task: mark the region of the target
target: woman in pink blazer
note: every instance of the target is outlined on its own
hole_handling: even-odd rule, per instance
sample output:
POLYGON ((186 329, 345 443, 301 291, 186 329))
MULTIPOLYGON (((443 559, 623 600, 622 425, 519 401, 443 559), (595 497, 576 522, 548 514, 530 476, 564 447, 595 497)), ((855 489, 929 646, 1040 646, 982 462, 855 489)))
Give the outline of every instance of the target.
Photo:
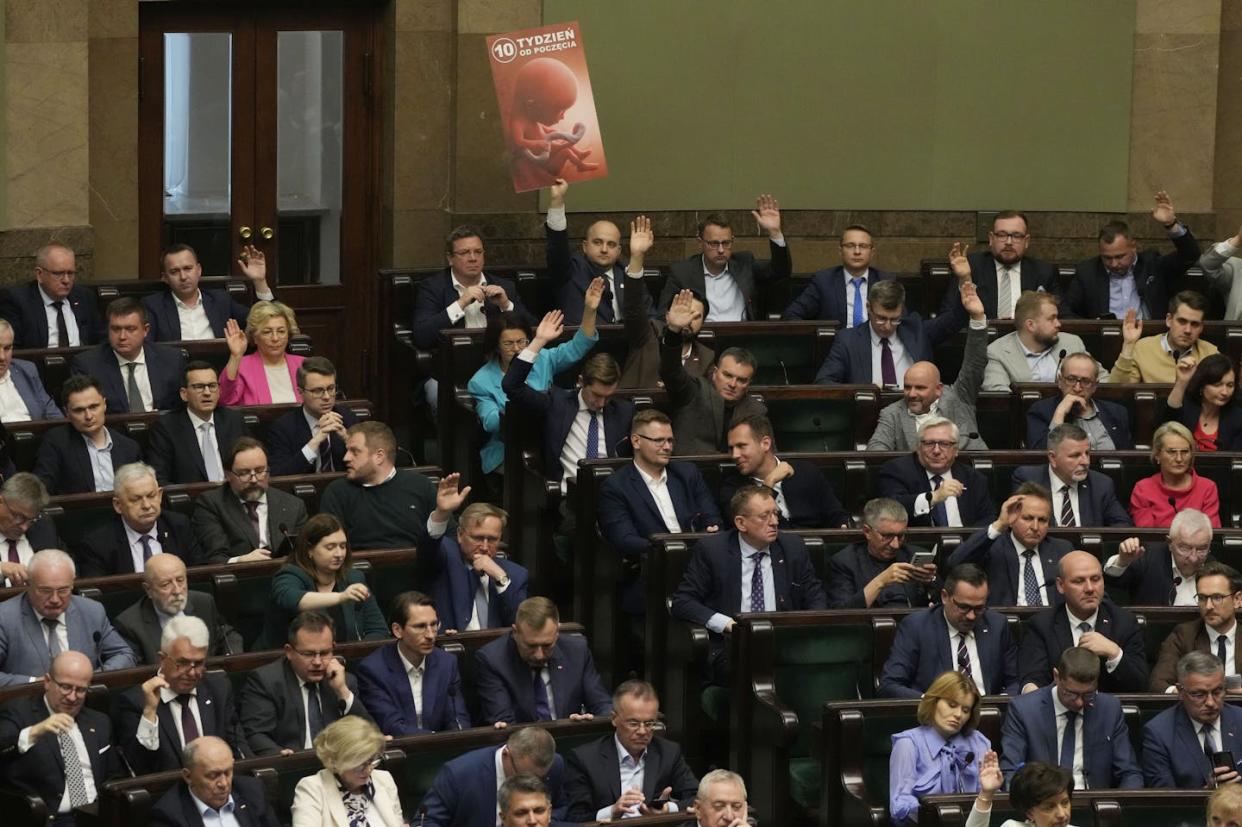
POLYGON ((293 309, 277 301, 259 301, 251 308, 244 333, 232 318, 226 323, 225 336, 230 352, 230 358, 220 376, 220 404, 231 406, 300 403, 302 399, 297 380, 297 371, 305 357, 285 353, 290 338, 299 332, 293 309), (255 352, 245 356, 248 344, 255 343, 255 352))

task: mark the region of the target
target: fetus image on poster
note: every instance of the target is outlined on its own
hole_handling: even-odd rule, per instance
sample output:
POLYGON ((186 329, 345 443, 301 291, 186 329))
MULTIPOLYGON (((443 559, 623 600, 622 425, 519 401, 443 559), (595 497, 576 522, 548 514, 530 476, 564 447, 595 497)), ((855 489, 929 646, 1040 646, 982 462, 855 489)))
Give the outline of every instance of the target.
POLYGON ((597 169, 599 165, 587 160, 592 150, 581 150, 577 146, 587 134, 586 124, 578 122, 567 132, 556 129, 578 97, 578 82, 573 73, 565 64, 553 58, 537 58, 521 66, 515 81, 507 131, 516 174, 526 177, 529 172, 543 173, 553 178, 561 176, 566 164, 572 164, 575 169, 584 172, 597 169))

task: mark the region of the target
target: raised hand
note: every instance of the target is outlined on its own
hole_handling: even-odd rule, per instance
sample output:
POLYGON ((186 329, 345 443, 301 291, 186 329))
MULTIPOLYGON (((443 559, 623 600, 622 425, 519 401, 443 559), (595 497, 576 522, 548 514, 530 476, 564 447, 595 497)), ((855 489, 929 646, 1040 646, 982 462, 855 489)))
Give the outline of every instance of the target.
POLYGON ((640 215, 631 222, 630 229, 630 258, 641 258, 651 249, 654 243, 654 235, 652 231, 650 219, 644 215, 640 215))
POLYGON ((1119 545, 1118 552, 1119 562, 1121 566, 1125 567, 1144 554, 1145 549, 1138 537, 1131 537, 1123 540, 1119 545))
POLYGON ((605 282, 602 277, 596 277, 589 285, 585 293, 584 300, 584 306, 593 310, 597 310, 601 301, 604 292, 605 282))
POLYGON ((986 319, 986 312, 982 300, 979 298, 976 285, 973 282, 967 281, 961 284, 960 289, 961 301, 970 318, 975 319, 986 319))
POLYGON ((226 323, 225 330, 225 338, 231 356, 239 359, 244 356, 248 345, 248 340, 246 335, 235 319, 230 318, 226 323))
POLYGON ((1172 225, 1177 221, 1175 209, 1170 197, 1166 191, 1160 190, 1155 195, 1155 206, 1151 213, 1152 217, 1158 222, 1166 226, 1172 225))
POLYGON ((144 716, 154 721, 156 711, 161 700, 160 689, 169 687, 163 675, 158 673, 142 684, 141 689, 144 699, 144 716))
POLYGON ((1126 314, 1122 325, 1123 345, 1134 345, 1142 337, 1143 329, 1142 322, 1137 316, 1137 312, 1133 309, 1129 309, 1126 314))
POLYGON ((1023 501, 1023 495, 1012 495, 1004 501, 1000 509, 998 516, 992 525, 997 532, 1002 531, 1010 527, 1015 519, 1020 515, 1023 501))
POLYGON ((26 585, 28 573, 26 568, 22 563, 4 562, 0 562, 0 578, 8 579, 13 586, 22 586, 26 585))
POLYGON ((243 247, 238 260, 240 268, 247 279, 255 283, 266 283, 266 262, 265 253, 252 244, 243 247))
POLYGON ((770 194, 762 194, 756 198, 756 209, 752 211, 752 215, 762 230, 766 232, 770 238, 776 239, 781 236, 781 219, 778 201, 770 194))
POLYGON ((999 767, 997 752, 989 750, 979 760, 979 778, 981 791, 989 796, 999 790, 1003 783, 1003 775, 999 767))
POLYGON ((53 713, 52 715, 31 727, 30 736, 32 740, 37 740, 46 735, 56 735, 69 732, 75 724, 75 718, 65 713, 53 713))
POLYGON ((471 487, 467 486, 459 491, 458 488, 461 477, 460 473, 455 472, 442 477, 437 486, 436 497, 436 511, 450 514, 456 511, 466 499, 471 491, 471 487))
POLYGON ((548 342, 556 340, 562 333, 564 316, 560 310, 554 310, 546 313, 536 330, 534 339, 541 347, 548 342))
POLYGON ((1195 371, 1197 364, 1197 360, 1193 355, 1188 355, 1180 358, 1176 365, 1176 373, 1175 382, 1179 385, 1184 385, 1188 384, 1195 371))
POLYGON ((562 178, 556 178, 553 184, 549 189, 550 196, 549 203, 549 208, 563 208, 565 204, 565 196, 569 186, 568 182, 562 178))
POLYGON ((687 289, 679 292, 671 302, 665 318, 666 326, 675 333, 690 326, 694 313, 694 293, 687 289))
POLYGON ((949 262, 954 275, 961 281, 970 280, 971 273, 967 253, 969 246, 959 241, 953 244, 949 253, 949 262))

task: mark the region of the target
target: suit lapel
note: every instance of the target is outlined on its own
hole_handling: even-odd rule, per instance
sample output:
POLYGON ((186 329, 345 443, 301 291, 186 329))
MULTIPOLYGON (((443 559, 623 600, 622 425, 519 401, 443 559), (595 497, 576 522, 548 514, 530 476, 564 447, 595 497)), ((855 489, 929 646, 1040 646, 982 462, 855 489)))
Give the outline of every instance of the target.
POLYGON ((725 605, 728 610, 725 614, 735 615, 741 613, 742 609, 740 592, 742 579, 742 553, 740 547, 739 534, 735 531, 731 531, 728 536, 727 547, 728 563, 724 568, 725 574, 724 593, 725 605))
MULTIPOLYGON (((622 792, 620 784, 620 759, 616 747, 615 739, 610 736, 600 743, 599 757, 601 765, 605 771, 609 786, 609 790, 613 801, 617 800, 622 792)), ((646 795, 647 778, 652 777, 649 766, 644 772, 644 792, 646 795)))
POLYGON ((69 475, 67 473, 66 487, 70 484, 74 484, 79 488, 86 491, 94 491, 95 483, 91 469, 92 465, 87 447, 83 437, 70 426, 66 426, 66 432, 69 475))
POLYGON ((1055 583, 1058 566, 1058 561, 1053 557, 1049 542, 1046 538, 1039 544, 1038 553, 1042 563, 1044 582, 1042 587, 1044 594, 1045 604, 1050 607, 1057 605, 1058 601, 1055 583))
MULTIPOLYGON (((1174 739, 1182 744, 1181 753, 1186 756, 1194 756, 1194 762, 1198 768, 1199 773, 1205 778, 1211 777, 1212 769, 1209 761, 1204 751, 1202 742, 1198 736, 1198 725, 1193 721, 1179 704, 1176 708, 1174 722, 1175 732, 1174 739)), ((1225 724, 1224 715, 1218 720, 1218 724, 1225 724)), ((1219 741, 1221 733, 1217 731, 1216 736, 1219 741)))
POLYGON ((94 652, 97 647, 93 640, 89 637, 85 628, 81 612, 75 600, 71 600, 64 613, 65 620, 67 627, 67 636, 69 648, 81 652, 87 653, 95 661, 94 652))
POLYGON ((936 609, 932 626, 935 631, 935 638, 933 642, 933 647, 936 653, 934 663, 942 664, 943 668, 938 671, 956 671, 955 655, 950 642, 948 625, 942 607, 936 609))
POLYGON ((769 547, 772 568, 775 597, 777 611, 787 611, 797 608, 793 603, 785 552, 779 537, 769 547))
POLYGON ((1042 728, 1047 754, 1052 761, 1059 757, 1059 752, 1057 748, 1057 725, 1055 707, 1052 701, 1052 691, 1056 691, 1054 687, 1041 689, 1040 710, 1039 719, 1045 723, 1042 728))
MULTIPOLYGON (((629 467, 631 473, 627 474, 627 483, 633 502, 641 503, 658 525, 663 525, 663 518, 659 511, 658 507, 650 490, 637 467, 631 463, 629 467)), ((670 497, 672 494, 672 474, 668 477, 670 497)), ((681 509, 677 509, 679 518, 683 512, 681 509)), ((675 498, 673 506, 677 506, 675 498)))
MULTIPOLYGON (((992 679, 998 676, 1001 670, 998 665, 996 656, 998 649, 996 642, 998 640, 999 630, 993 630, 989 622, 987 615, 981 617, 979 626, 975 633, 976 643, 985 688, 990 691, 992 679)), ((999 622, 1005 622, 1002 616, 999 622)))
POLYGON ((30 650, 38 654, 40 662, 40 669, 46 671, 50 663, 50 654, 47 641, 42 623, 30 605, 28 600, 23 597, 22 612, 23 624, 30 641, 30 650))
POLYGON ((1055 608, 1053 618, 1053 632, 1056 644, 1056 651, 1059 653, 1074 645, 1072 632, 1069 625, 1069 620, 1066 609, 1060 608, 1055 608))

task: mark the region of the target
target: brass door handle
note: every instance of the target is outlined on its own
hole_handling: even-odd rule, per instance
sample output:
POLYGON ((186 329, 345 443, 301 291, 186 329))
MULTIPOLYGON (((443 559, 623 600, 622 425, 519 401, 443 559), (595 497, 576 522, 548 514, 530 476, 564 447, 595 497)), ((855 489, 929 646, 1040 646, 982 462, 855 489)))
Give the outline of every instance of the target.
POLYGON ((271 240, 274 235, 274 230, 270 227, 262 227, 260 231, 261 237, 265 240, 271 240))
POLYGON ((252 236, 252 229, 248 226, 242 226, 239 230, 239 235, 242 240, 250 240, 252 236))

